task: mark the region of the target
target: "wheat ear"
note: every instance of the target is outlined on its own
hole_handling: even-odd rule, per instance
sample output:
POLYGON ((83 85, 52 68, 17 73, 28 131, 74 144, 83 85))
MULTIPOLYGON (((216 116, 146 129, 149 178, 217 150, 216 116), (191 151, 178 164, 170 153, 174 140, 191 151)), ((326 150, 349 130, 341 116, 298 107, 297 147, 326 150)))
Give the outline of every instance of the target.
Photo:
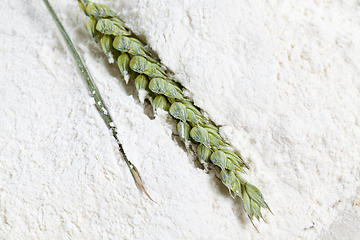
POLYGON ((69 49, 77 63, 78 66, 84 78, 89 91, 95 101, 95 105, 105 122, 107 126, 111 131, 113 136, 117 142, 119 150, 121 153, 126 163, 129 168, 131 173, 138 188, 142 190, 149 198, 149 199, 153 201, 149 195, 145 190, 143 182, 137 169, 131 162, 127 157, 123 148, 117 136, 117 131, 107 108, 90 74, 87 70, 80 57, 76 50, 76 49, 67 33, 52 7, 48 1, 49 0, 43 0, 53 19, 61 33, 69 49))
POLYGON ((195 144, 197 155, 201 163, 211 163, 220 168, 220 178, 224 185, 228 188, 230 193, 233 198, 240 197, 245 211, 252 223, 253 217, 258 219, 263 218, 261 208, 267 209, 271 212, 259 189, 245 180, 243 176, 247 167, 241 155, 234 153, 230 145, 226 143, 220 135, 217 127, 203 115, 201 111, 190 101, 183 95, 183 86, 172 79, 167 72, 160 64, 147 50, 141 42, 120 19, 118 15, 106 6, 102 4, 91 2, 87 0, 78 0, 79 6, 84 13, 90 18, 87 24, 88 31, 95 41, 100 44, 110 63, 115 59, 121 72, 127 80, 132 78, 138 91, 142 89, 147 91, 151 97, 154 113, 160 108, 169 112, 172 117, 179 121, 177 125, 177 129, 180 139, 185 143, 186 148, 191 144, 195 144))

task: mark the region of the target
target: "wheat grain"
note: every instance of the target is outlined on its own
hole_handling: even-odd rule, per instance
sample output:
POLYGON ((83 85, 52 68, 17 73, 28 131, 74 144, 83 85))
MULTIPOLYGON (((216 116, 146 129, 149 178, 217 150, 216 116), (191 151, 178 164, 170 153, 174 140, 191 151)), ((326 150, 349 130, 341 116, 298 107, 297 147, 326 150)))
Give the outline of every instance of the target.
POLYGON ((246 181, 243 176, 247 167, 242 157, 233 152, 230 145, 226 143, 220 135, 218 128, 205 118, 199 109, 183 95, 182 86, 171 78, 162 67, 158 61, 146 50, 144 46, 128 28, 124 24, 115 13, 104 5, 91 2, 87 0, 78 0, 79 6, 90 19, 87 24, 89 32, 96 42, 101 38, 101 45, 106 56, 114 55, 118 56, 117 61, 121 72, 125 75, 130 71, 130 79, 134 80, 137 90, 142 89, 146 89, 153 98, 153 105, 154 113, 160 108, 169 112, 172 117, 178 120, 177 130, 180 138, 185 144, 187 148, 191 144, 197 145, 196 152, 201 163, 211 163, 220 168, 221 181, 228 188, 232 197, 239 196, 242 202, 244 210, 253 224, 253 217, 258 219, 263 218, 261 208, 267 209, 271 212, 270 208, 265 201, 260 190, 246 181), (108 42, 109 38, 112 43, 112 49, 108 42))

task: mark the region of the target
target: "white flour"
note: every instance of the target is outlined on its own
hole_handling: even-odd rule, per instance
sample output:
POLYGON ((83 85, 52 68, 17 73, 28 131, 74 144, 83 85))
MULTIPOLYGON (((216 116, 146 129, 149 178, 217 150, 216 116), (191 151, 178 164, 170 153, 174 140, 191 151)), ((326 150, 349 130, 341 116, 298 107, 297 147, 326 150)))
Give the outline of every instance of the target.
POLYGON ((316 1, 176 0, 142 0, 102 1, 119 14, 129 27, 146 41, 187 89, 194 100, 221 128, 222 135, 237 149, 243 153, 251 167, 248 177, 263 193, 274 214, 263 211, 266 222, 255 222, 260 232, 256 232, 243 212, 239 199, 233 200, 212 171, 207 173, 199 168, 193 156, 187 154, 172 133, 175 125, 166 115, 161 115, 152 120, 145 114, 152 110, 139 101, 133 83, 125 84, 116 66, 107 64, 105 57, 89 37, 85 28, 87 19, 72 0, 51 2, 90 70, 114 119, 127 155, 140 171, 148 191, 158 204, 154 204, 138 191, 124 162, 116 151, 116 145, 97 111, 72 58, 62 43, 61 37, 42 1, 4 0, 0 11, 3 21, 0 27, 0 173, 0 239, 357 239, 360 234, 360 209, 352 204, 360 195, 360 93, 360 5, 358 1, 316 1))

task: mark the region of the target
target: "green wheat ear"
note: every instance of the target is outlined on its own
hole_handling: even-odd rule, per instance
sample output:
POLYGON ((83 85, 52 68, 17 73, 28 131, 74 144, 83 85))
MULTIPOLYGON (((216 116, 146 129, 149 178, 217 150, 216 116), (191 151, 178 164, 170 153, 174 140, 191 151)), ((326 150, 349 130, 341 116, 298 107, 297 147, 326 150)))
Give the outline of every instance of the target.
MULTIPOLYGON (((80 57, 76 49, 66 31, 57 16, 50 4, 47 0, 43 0, 51 15, 53 19, 60 31, 81 72, 83 76, 89 91, 95 101, 95 105, 105 122, 107 126, 112 132, 113 136, 118 143, 118 147, 127 165, 138 188, 142 190, 149 198, 149 199, 153 201, 145 189, 143 182, 137 169, 131 162, 127 157, 120 141, 117 136, 117 131, 113 121, 105 104, 90 74, 87 70, 80 57)), ((85 0, 83 1, 79 1, 79 6, 85 13, 90 12, 91 14, 96 13, 100 16, 111 15, 116 16, 112 11, 108 10, 106 6, 97 4, 90 3, 85 0), (87 7, 85 7, 87 3, 87 7)), ((104 34, 101 39, 107 39, 103 42, 102 40, 101 44, 106 56, 112 56, 112 49, 111 45, 112 41, 109 36, 104 34)), ((91 35, 96 39, 97 34, 96 30, 92 27, 96 21, 94 17, 90 17, 90 24, 88 24, 88 28, 91 35)))
POLYGON ((145 48, 143 43, 133 35, 129 35, 130 31, 114 12, 104 5, 91 2, 84 0, 78 0, 80 8, 90 18, 88 24, 92 28, 88 31, 97 43, 98 36, 108 36, 112 41, 112 48, 108 48, 108 43, 103 48, 105 55, 122 56, 117 59, 118 65, 125 78, 128 71, 132 71, 135 73, 130 75, 130 79, 134 80, 137 90, 144 89, 149 91, 149 97, 153 97, 152 102, 153 108, 155 115, 159 108, 169 112, 174 119, 178 120, 177 129, 180 138, 188 149, 190 144, 195 145, 197 155, 201 163, 211 163, 220 168, 221 181, 228 188, 232 198, 238 196, 241 200, 243 204, 243 208, 253 225, 253 217, 259 220, 263 218, 261 208, 267 209, 271 212, 270 208, 265 201, 260 190, 246 181, 243 176, 247 167, 241 155, 237 155, 219 134, 219 129, 208 120, 194 104, 185 97, 183 93, 183 86, 175 81, 168 75, 166 71, 145 48), (115 29, 114 25, 122 31, 115 29))

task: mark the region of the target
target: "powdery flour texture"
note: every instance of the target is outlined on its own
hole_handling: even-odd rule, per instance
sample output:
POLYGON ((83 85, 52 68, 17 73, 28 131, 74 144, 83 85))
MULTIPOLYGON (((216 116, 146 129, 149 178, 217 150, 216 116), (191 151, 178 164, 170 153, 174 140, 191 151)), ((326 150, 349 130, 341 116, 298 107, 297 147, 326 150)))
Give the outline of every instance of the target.
POLYGON ((248 179, 262 191, 274 214, 262 211, 266 222, 256 222, 260 234, 254 229, 244 213, 239 199, 233 200, 212 170, 207 172, 200 167, 194 156, 187 154, 175 133, 175 124, 165 113, 152 118, 150 105, 139 101, 133 83, 125 84, 116 66, 107 64, 105 57, 86 32, 86 16, 78 9, 76 1, 50 1, 91 72, 113 116, 126 153, 142 174, 147 190, 157 203, 152 203, 136 188, 128 169, 116 150, 116 144, 99 115, 78 71, 42 1, 4 0, 0 12, 3 20, 0 29, 0 184, 0 239, 357 239, 360 234, 360 212, 354 201, 359 198, 360 144, 360 69, 360 1, 318 1, 174 0, 113 0, 101 1, 116 11, 133 31, 146 41, 188 91, 188 95, 221 129, 222 136, 243 154, 250 167, 248 179))

